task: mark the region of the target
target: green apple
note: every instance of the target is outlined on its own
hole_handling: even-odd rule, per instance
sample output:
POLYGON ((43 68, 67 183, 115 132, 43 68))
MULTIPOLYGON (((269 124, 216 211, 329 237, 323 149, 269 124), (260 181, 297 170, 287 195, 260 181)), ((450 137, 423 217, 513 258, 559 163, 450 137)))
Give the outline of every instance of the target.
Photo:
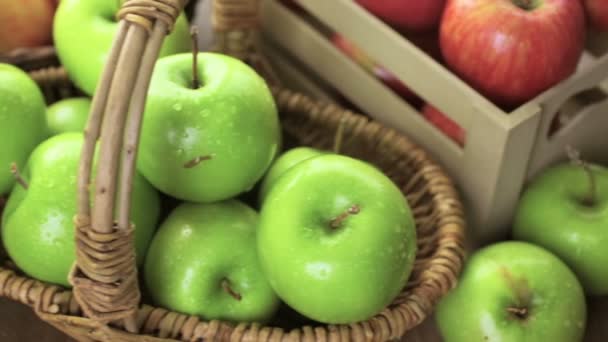
POLYGON ((297 147, 287 151, 282 154, 274 161, 264 177, 260 186, 259 195, 259 203, 263 203, 268 193, 278 178, 294 166, 307 159, 318 156, 323 154, 325 152, 309 147, 297 147))
POLYGON ((588 295, 608 295, 608 169, 599 165, 589 165, 589 171, 593 174, 594 193, 592 202, 587 199, 590 189, 589 176, 582 167, 564 163, 549 168, 534 179, 526 188, 519 202, 514 221, 513 237, 518 240, 524 240, 544 247, 560 257, 576 273, 588 295))
POLYGON ((265 173, 277 153, 280 131, 277 109, 270 91, 264 80, 250 67, 236 58, 214 53, 199 53, 198 58, 198 77, 203 84, 192 90, 192 54, 182 54, 163 58, 158 61, 152 79, 142 127, 138 166, 141 172, 154 186, 163 192, 179 199, 196 202, 212 202, 231 198, 252 188, 265 173))
MULTIPOLYGON (((64 133, 50 138, 36 147, 22 172, 22 176, 28 185, 27 190, 20 185, 14 186, 3 214, 2 223, 2 240, 6 250, 11 258, 25 273, 40 280, 68 287, 68 273, 75 259, 75 244, 73 219, 77 210, 77 175, 82 146, 84 141, 83 133, 64 133)), ((137 261, 139 265, 143 264, 145 253, 154 233, 159 215, 160 203, 158 192, 141 176, 136 174, 133 184, 131 218, 136 227, 135 240, 137 261)))
POLYGON ((86 126, 91 106, 91 99, 86 97, 79 97, 75 98, 69 98, 61 100, 51 105, 47 109, 47 122, 50 135, 55 135, 67 132, 83 132, 86 126))
POLYGON ((161 226, 150 247, 146 260, 144 273, 147 287, 153 300, 159 305, 179 312, 201 316, 208 320, 215 319, 234 321, 258 322, 269 320, 278 308, 280 301, 263 275, 258 262, 256 246, 256 235, 260 217, 254 210, 237 200, 228 200, 209 204, 185 203, 176 208, 161 226))
POLYGON ((22 167, 32 150, 45 138, 46 131, 45 102, 42 94, 36 83, 23 71, 11 65, 0 63, 0 141, 2 146, 0 150, 0 196, 9 192, 14 184, 14 178, 10 171, 11 162, 22 167))
MULTIPOLYGON (((118 23, 115 16, 120 8, 120 0, 62 0, 55 15, 53 27, 53 37, 58 56, 62 64, 75 84, 88 95, 92 96, 99 80, 118 29, 118 23)), ((160 52, 160 57, 188 51, 191 45, 187 20, 182 13, 178 19, 171 34, 167 36, 160 52)))
POLYGON ((398 294, 408 281, 417 251, 415 225, 411 210, 404 196, 393 182, 379 170, 365 162, 342 155, 328 154, 304 160, 289 170, 277 180, 262 206, 260 229, 258 236, 258 251, 264 273, 281 299, 305 316, 323 323, 350 323, 367 319, 383 310, 398 294))
POLYGON ((446 342, 468 342, 473 341, 506 342, 536 341, 567 342, 582 341, 586 324, 586 305, 583 289, 575 275, 558 257, 544 249, 526 242, 506 241, 487 246, 475 252, 465 266, 457 287, 449 292, 439 303, 436 312, 436 319, 440 330, 446 342))

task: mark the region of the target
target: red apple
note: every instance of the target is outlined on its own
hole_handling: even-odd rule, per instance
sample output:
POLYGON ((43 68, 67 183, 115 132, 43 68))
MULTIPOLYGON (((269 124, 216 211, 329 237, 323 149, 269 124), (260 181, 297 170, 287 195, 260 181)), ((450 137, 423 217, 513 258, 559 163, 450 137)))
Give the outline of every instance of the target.
POLYGON ((603 31, 608 31, 608 1, 604 0, 584 0, 584 3, 588 17, 592 26, 597 29, 603 31))
POLYGON ((412 31, 423 31, 430 30, 438 26, 445 4, 445 0, 357 0, 357 2, 373 14, 388 24, 397 28, 412 31))
POLYGON ((466 133, 459 125, 447 116, 441 112, 436 108, 429 104, 425 104, 422 109, 422 115, 430 122, 459 145, 464 147, 466 133))
POLYGON ((440 28, 440 45, 445 61, 454 72, 485 96, 499 105, 510 108, 524 103, 568 77, 575 72, 579 60, 583 51, 586 31, 585 16, 581 1, 567 0, 449 0, 446 6, 440 28))
POLYGON ((440 63, 442 63, 443 59, 439 43, 439 34, 437 30, 432 31, 417 33, 411 33, 403 32, 404 37, 420 49, 426 53, 431 57, 440 63))
POLYGON ((367 71, 375 76, 396 93, 406 100, 411 101, 416 101, 417 97, 408 87, 389 71, 374 61, 364 52, 343 36, 339 34, 334 34, 331 38, 332 43, 340 50, 367 71))
POLYGON ((0 0, 0 54, 21 47, 33 47, 40 46, 52 43, 52 24, 55 10, 57 6, 57 0, 23 0, 19 1, 9 0, 0 0))

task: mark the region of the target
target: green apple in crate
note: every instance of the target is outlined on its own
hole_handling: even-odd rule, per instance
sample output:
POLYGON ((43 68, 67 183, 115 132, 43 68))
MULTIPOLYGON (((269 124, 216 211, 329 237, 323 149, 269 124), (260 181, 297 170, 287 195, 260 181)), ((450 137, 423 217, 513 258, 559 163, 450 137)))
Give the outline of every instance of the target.
POLYGON ((45 101, 39 88, 26 72, 11 65, 5 64, 0 64, 0 140, 2 144, 0 151, 0 196, 9 192, 14 184, 14 178, 10 172, 10 165, 14 163, 19 166, 23 166, 32 150, 46 137, 45 101))
POLYGON ((276 159, 268 170, 262 181, 259 192, 259 202, 263 203, 269 192, 272 188, 275 182, 287 171, 304 160, 306 160, 326 153, 320 150, 308 147, 296 147, 285 152, 276 159))
POLYGON ((378 313, 394 299, 409 279, 417 249, 415 224, 409 205, 397 186, 384 174, 368 163, 342 155, 328 154, 304 160, 289 170, 277 180, 262 206, 260 229, 258 235, 258 252, 265 275, 281 299, 298 312, 309 318, 326 323, 348 323, 367 319, 378 313))
POLYGON ((258 260, 256 245, 256 237, 259 221, 259 214, 238 200, 229 200, 209 204, 184 203, 177 207, 162 224, 150 247, 146 260, 145 277, 147 288, 155 303, 164 307, 184 313, 201 316, 207 319, 218 319, 232 321, 268 321, 279 307, 279 300, 262 273, 258 260))
POLYGON ((55 135, 68 132, 84 132, 91 107, 91 99, 86 97, 79 97, 77 98, 70 98, 61 100, 51 105, 47 109, 47 122, 50 135, 55 135))
POLYGON ((586 24, 582 1, 562 0, 453 0, 447 2, 440 25, 440 46, 446 63, 454 72, 471 86, 495 103, 508 109, 519 106, 567 78, 575 72, 584 48, 586 33, 586 24))
POLYGON ((562 163, 547 169, 537 176, 525 189, 515 214, 513 237, 519 240, 524 240, 544 247, 557 255, 568 264, 577 275, 584 287, 588 295, 608 296, 608 171, 604 166, 590 164, 580 165, 562 163))
MULTIPOLYGON (((112 0, 61 0, 56 13, 53 26, 53 37, 58 56, 62 64, 66 69, 72 81, 89 96, 93 95, 109 54, 113 42, 118 30, 118 21, 116 17, 122 1, 112 0)), ((160 57, 188 51, 191 47, 187 18, 182 14, 178 19, 171 34, 167 36, 160 52, 160 57)))
MULTIPOLYGON (((77 176, 84 137, 83 133, 65 133, 50 138, 42 143, 34 150, 21 174, 21 182, 14 187, 4 211, 2 219, 2 239, 5 248, 11 258, 21 270, 33 277, 44 281, 69 287, 68 274, 75 259, 75 243, 73 219, 77 211, 77 176)), ((134 178, 132 197, 131 220, 135 225, 135 241, 137 261, 139 265, 143 264, 145 253, 155 231, 160 209, 159 193, 141 175, 136 174, 134 178)))
POLYGON ((199 53, 196 73, 200 84, 193 86, 193 54, 181 54, 162 58, 157 63, 151 83, 143 122, 139 155, 139 169, 150 182, 163 192, 179 199, 196 202, 212 202, 231 198, 249 190, 261 179, 275 157, 280 139, 280 130, 277 109, 272 95, 265 81, 250 67, 236 58, 214 53, 199 53))
POLYGON ((538 341, 567 342, 582 341, 586 324, 586 304, 582 287, 575 275, 558 257, 543 248, 525 242, 507 241, 487 246, 475 252, 464 267, 458 285, 439 302, 436 313, 436 318, 440 331, 446 342, 468 342, 473 341, 506 342, 538 341))

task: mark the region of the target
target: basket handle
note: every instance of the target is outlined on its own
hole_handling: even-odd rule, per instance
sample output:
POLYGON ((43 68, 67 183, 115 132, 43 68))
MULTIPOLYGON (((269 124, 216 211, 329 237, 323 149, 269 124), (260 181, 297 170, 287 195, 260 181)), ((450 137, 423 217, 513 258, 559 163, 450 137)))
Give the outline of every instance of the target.
POLYGON ((272 86, 281 86, 281 82, 275 71, 263 53, 259 52, 259 20, 260 0, 214 0, 212 15, 212 21, 214 33, 214 44, 212 50, 240 59, 246 62, 262 75, 267 83, 272 86))
MULTIPOLYGON (((141 125, 150 79, 163 42, 188 0, 126 0, 118 14, 120 20, 118 30, 95 95, 86 129, 78 178, 78 212, 74 219, 76 234, 76 262, 70 273, 70 282, 73 286, 73 294, 86 316, 102 325, 122 319, 127 332, 138 332, 136 316, 141 296, 139 289, 133 236, 134 228, 130 222, 130 198, 141 125), (94 153, 99 139, 99 152, 97 175, 94 181, 94 206, 90 204, 94 153), (113 209, 118 207, 116 219, 113 209)), ((214 28, 219 51, 245 60, 254 47, 258 13, 258 0, 214 0, 214 28)))
POLYGON ((74 219, 76 232, 76 263, 69 274, 75 298, 89 318, 103 324, 124 318, 127 331, 137 332, 135 317, 140 300, 133 237, 134 230, 130 223, 130 197, 142 116, 151 75, 165 36, 170 32, 178 16, 188 0, 126 0, 117 15, 120 20, 117 33, 95 95, 85 133, 78 178, 78 212, 74 219), (90 205, 91 172, 96 145, 99 139, 99 152, 97 175, 94 181, 94 206, 90 205), (118 208, 116 221, 114 215, 114 207, 118 208))
POLYGON ((213 49, 228 55, 244 60, 248 58, 255 43, 258 24, 258 20, 259 0, 215 0, 213 4, 212 21, 214 32, 215 45, 213 49))

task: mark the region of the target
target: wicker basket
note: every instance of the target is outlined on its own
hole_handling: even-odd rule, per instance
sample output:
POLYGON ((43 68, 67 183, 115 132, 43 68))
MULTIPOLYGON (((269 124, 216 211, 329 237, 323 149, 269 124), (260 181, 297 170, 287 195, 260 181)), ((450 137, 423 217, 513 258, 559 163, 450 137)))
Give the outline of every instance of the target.
POLYGON ((7 53, 0 54, 0 63, 8 63, 19 67, 24 70, 30 71, 51 66, 55 66, 59 65, 59 61, 55 53, 55 48, 52 46, 40 46, 42 47, 22 48, 16 49, 7 53))
MULTIPOLYGON (((117 202, 120 208, 128 208, 128 191, 133 173, 140 125, 150 76, 161 44, 175 17, 184 5, 185 0, 129 0, 124 3, 118 33, 94 100, 86 132, 79 177, 79 211, 75 218, 77 262, 70 276, 73 291, 36 281, 23 275, 6 259, 0 270, 0 294, 32 307, 40 318, 80 341, 328 341, 380 341, 398 339, 429 316, 438 300, 455 285, 464 259, 464 223, 462 206, 452 182, 424 151, 394 130, 332 104, 320 102, 278 86, 273 87, 285 136, 296 144, 328 149, 332 146, 334 133, 340 124, 344 128, 341 153, 365 160, 378 166, 401 188, 413 210, 418 234, 418 253, 413 272, 406 287, 385 310, 369 320, 346 325, 312 324, 294 327, 278 324, 266 325, 209 321, 141 303, 128 210, 120 210, 117 217, 112 217, 112 209, 117 202), (90 180, 92 149, 100 138, 98 178, 90 180), (88 184, 96 183, 95 205, 90 208, 88 184)), ((265 75, 263 59, 256 52, 257 1, 216 0, 214 15, 218 45, 221 51, 246 60, 265 75)), ((49 102, 79 94, 59 66, 31 72, 32 77, 40 84, 49 102)))

